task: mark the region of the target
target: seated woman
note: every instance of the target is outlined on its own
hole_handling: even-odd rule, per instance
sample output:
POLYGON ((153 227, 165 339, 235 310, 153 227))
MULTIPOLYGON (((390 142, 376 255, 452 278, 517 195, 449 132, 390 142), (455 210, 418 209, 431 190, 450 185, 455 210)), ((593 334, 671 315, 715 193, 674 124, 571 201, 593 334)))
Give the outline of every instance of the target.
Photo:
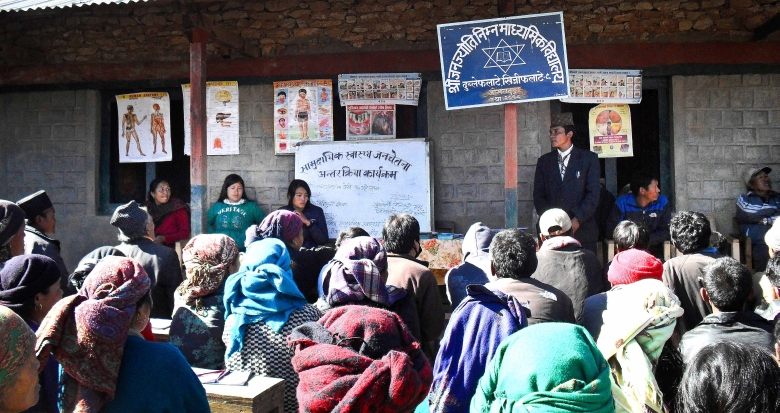
POLYGON ((226 345, 226 369, 237 371, 250 371, 256 374, 285 379, 285 413, 294 413, 298 411, 296 392, 298 377, 291 365, 293 353, 286 343, 286 338, 296 326, 319 319, 321 312, 307 302, 294 283, 290 266, 290 256, 283 242, 273 237, 254 242, 249 245, 238 272, 229 276, 225 283, 224 303, 226 316, 223 340, 226 345))
POLYGON ((279 209, 290 211, 294 213, 300 217, 303 223, 304 235, 304 241, 302 247, 307 248, 314 248, 328 243, 328 231, 323 209, 310 202, 311 191, 309 186, 304 180, 298 179, 294 179, 290 184, 287 191, 288 205, 282 207, 279 209))
POLYGON ((0 412, 7 413, 16 413, 24 411, 36 405, 39 399, 38 382, 38 372, 40 364, 35 355, 35 335, 28 325, 12 310, 0 305, 0 412))
POLYGON ((303 223, 299 216, 286 210, 277 210, 268 215, 259 226, 251 226, 246 233, 246 243, 247 247, 253 242, 259 239, 275 238, 284 242, 289 252, 293 277, 297 286, 309 303, 315 303, 318 297, 317 282, 321 269, 335 256, 335 249, 328 247, 320 247, 312 249, 301 247, 303 243, 303 223))
POLYGON ((224 280, 238 269, 239 259, 238 247, 231 237, 220 234, 201 234, 191 239, 182 250, 185 272, 185 279, 176 291, 173 317, 170 329, 169 342, 180 350, 191 366, 209 369, 223 369, 226 348, 222 340, 225 308, 223 303, 224 287, 224 280))
POLYGON ((173 248, 176 242, 190 237, 190 226, 189 207, 179 199, 171 196, 171 188, 167 181, 161 178, 156 178, 149 184, 149 191, 145 205, 149 214, 152 216, 155 226, 154 234, 156 243, 160 244, 173 248))
POLYGON ((260 223, 266 215, 256 202, 249 199, 246 194, 244 180, 238 174, 230 174, 225 179, 218 200, 209 209, 207 213, 207 233, 223 234, 231 237, 239 247, 242 253, 245 247, 245 232, 251 225, 260 223))
POLYGON ((87 277, 79 294, 62 299, 49 313, 39 328, 36 349, 39 360, 53 354, 62 365, 64 389, 62 399, 63 411, 138 412, 210 412, 204 388, 180 352, 169 344, 146 342, 139 333, 148 323, 151 309, 150 280, 142 266, 132 259, 121 257, 107 257, 101 261, 87 277))
POLYGON ((375 238, 363 236, 345 240, 338 249, 335 256, 322 270, 323 280, 323 290, 327 292, 316 303, 317 307, 323 311, 349 304, 356 304, 387 309, 399 315, 416 339, 420 339, 420 328, 416 305, 412 296, 407 294, 405 289, 386 285, 387 273, 387 254, 383 246, 375 238))
POLYGON ((567 323, 539 323, 522 329, 502 342, 478 384, 476 393, 471 402, 471 412, 517 412, 522 411, 545 412, 574 412, 613 413, 615 409, 610 387, 611 383, 609 366, 587 331, 582 327, 567 323))
POLYGON ((425 398, 432 381, 431 367, 418 341, 414 339, 397 314, 382 309, 356 305, 346 305, 330 311, 317 322, 308 323, 294 330, 289 339, 289 344, 295 348, 295 356, 292 361, 294 367, 300 378, 298 389, 298 399, 303 412, 317 413, 353 411, 359 412, 394 413, 412 412, 425 398))
MULTIPOLYGON (((54 260, 46 256, 35 254, 17 256, 10 259, 0 271, 0 304, 11 309, 21 317, 33 331, 37 331, 41 322, 49 311, 62 297, 63 293, 60 287, 60 273, 59 268, 54 260)), ((59 412, 57 405, 57 398, 59 378, 59 366, 54 358, 50 357, 47 361, 46 366, 39 376, 41 386, 39 399, 34 411, 59 412)))

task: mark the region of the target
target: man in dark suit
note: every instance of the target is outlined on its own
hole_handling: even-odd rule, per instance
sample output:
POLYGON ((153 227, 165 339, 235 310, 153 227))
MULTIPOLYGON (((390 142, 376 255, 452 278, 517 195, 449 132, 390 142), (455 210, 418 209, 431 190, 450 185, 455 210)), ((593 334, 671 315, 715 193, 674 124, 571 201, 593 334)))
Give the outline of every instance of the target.
POLYGON ((563 209, 570 217, 572 224, 572 236, 580 242, 582 246, 596 253, 596 244, 598 237, 598 229, 594 216, 599 202, 600 188, 600 168, 597 154, 574 147, 572 141, 574 134, 573 118, 571 113, 551 114, 550 140, 553 150, 539 158, 535 173, 533 193, 535 209, 540 216, 549 209, 556 208, 563 209))

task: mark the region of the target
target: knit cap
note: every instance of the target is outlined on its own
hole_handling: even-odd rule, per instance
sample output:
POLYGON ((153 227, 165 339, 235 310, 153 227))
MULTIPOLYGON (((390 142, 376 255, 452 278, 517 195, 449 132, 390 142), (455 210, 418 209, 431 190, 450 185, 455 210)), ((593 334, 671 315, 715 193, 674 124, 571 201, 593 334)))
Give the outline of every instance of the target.
POLYGON ((608 272, 608 278, 613 286, 633 283, 640 280, 649 278, 662 280, 663 266, 660 260, 643 250, 633 248, 622 251, 615 255, 608 272))
POLYGON ((19 206, 12 202, 4 200, 0 200, 0 247, 4 246, 16 235, 20 228, 24 226, 25 222, 25 214, 19 206))
POLYGON ((138 232, 140 228, 145 228, 148 218, 148 214, 136 201, 131 201, 128 203, 117 207, 111 219, 110 224, 116 227, 126 234, 131 233, 138 232))

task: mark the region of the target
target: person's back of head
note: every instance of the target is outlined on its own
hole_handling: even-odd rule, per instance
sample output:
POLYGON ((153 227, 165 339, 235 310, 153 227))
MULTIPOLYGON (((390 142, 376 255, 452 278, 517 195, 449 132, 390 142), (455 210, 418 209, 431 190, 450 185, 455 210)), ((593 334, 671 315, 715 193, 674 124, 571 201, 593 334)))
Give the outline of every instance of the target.
POLYGON ((650 241, 649 230, 645 224, 641 222, 638 223, 630 220, 623 220, 615 228, 613 232, 613 238, 619 252, 630 249, 648 249, 650 241))
POLYGON ((335 247, 339 248, 343 242, 349 239, 355 238, 363 236, 370 236, 370 234, 362 228, 358 226, 350 226, 340 232, 335 242, 335 247))
POLYGON ((645 171, 636 171, 632 176, 630 183, 630 190, 634 197, 638 197, 640 194, 640 189, 644 188, 646 191, 655 179, 654 177, 645 171))
POLYGON ((416 247, 415 243, 419 241, 420 237, 420 228, 419 223, 413 215, 405 214, 393 214, 388 217, 383 227, 382 234, 385 247, 388 253, 399 254, 406 254, 416 247))
POLYGON ((464 261, 466 258, 485 257, 489 256, 489 248, 494 235, 490 228, 481 222, 476 222, 470 226, 463 238, 462 250, 464 261))
POLYGON ((144 237, 154 237, 154 224, 152 218, 144 208, 134 201, 128 203, 117 207, 109 223, 119 229, 119 233, 118 238, 120 242, 131 242, 144 237))
POLYGON ((780 367, 768 352, 752 345, 728 342, 719 342, 704 347, 687 366, 678 392, 676 411, 680 413, 742 413, 746 412, 759 413, 780 412, 780 367))
POLYGON ((716 248, 719 254, 726 256, 726 255, 730 255, 730 246, 728 240, 728 238, 721 233, 717 231, 711 231, 710 246, 716 248))
POLYGON ((780 289, 780 256, 776 256, 769 259, 765 270, 765 274, 767 278, 771 284, 774 288, 780 289))
POLYGON ((705 215, 699 212, 691 211, 681 211, 670 220, 670 231, 671 239, 677 249, 684 254, 689 254, 709 247, 710 243, 711 229, 709 221, 705 215))
POLYGON ((752 281, 752 277, 749 270, 732 257, 721 257, 704 266, 703 286, 713 307, 722 312, 728 312, 743 311, 748 300, 753 292, 752 281))
POLYGON ((539 222, 540 234, 543 239, 548 239, 557 236, 567 236, 571 234, 572 223, 570 218, 566 212, 558 208, 554 208, 546 211, 540 216, 539 222))
POLYGON ((500 232, 494 236, 490 246, 491 265, 495 276, 499 278, 509 278, 516 279, 529 278, 536 270, 538 263, 536 252, 536 244, 534 238, 518 229, 509 229, 500 232))

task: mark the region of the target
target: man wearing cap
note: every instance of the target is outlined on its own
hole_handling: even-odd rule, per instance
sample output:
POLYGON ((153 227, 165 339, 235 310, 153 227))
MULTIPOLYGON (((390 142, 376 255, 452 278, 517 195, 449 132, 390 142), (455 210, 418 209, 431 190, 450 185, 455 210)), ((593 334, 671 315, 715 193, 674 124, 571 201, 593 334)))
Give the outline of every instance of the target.
POLYGON ((573 226, 568 214, 561 209, 555 208, 547 211, 540 217, 539 225, 541 229, 540 235, 543 242, 537 254, 538 266, 532 277, 537 280, 550 285, 564 292, 572 301, 575 316, 578 320, 582 313, 584 301, 588 297, 608 290, 610 286, 604 276, 600 262, 594 253, 582 247, 581 243, 571 236, 573 226))
POLYGON ((55 209, 50 199, 44 190, 40 190, 17 201, 17 205, 25 212, 27 224, 25 228, 25 254, 37 254, 44 255, 50 258, 56 263, 60 273, 60 286, 63 291, 68 291, 68 282, 69 272, 61 255, 61 248, 60 241, 49 237, 56 232, 56 224, 55 209))
POLYGON ((573 147, 574 125, 572 113, 551 114, 550 140, 553 150, 538 159, 535 173, 533 193, 535 209, 540 215, 551 208, 559 208, 565 210, 571 220, 572 234, 583 246, 595 253, 598 236, 598 227, 594 217, 599 202, 600 192, 600 168, 597 155, 589 151, 573 147))
POLYGON ((767 245, 764 241, 764 236, 780 214, 780 193, 771 190, 771 181, 768 175, 772 170, 767 166, 749 168, 742 177, 748 192, 739 196, 737 202, 736 217, 741 234, 751 238, 753 262, 753 269, 757 271, 763 271, 769 258, 767 245))
POLYGON ((175 289, 180 285, 183 280, 179 261, 175 250, 154 242, 154 224, 150 214, 135 201, 117 207, 111 219, 110 224, 118 228, 121 244, 115 247, 128 257, 140 262, 152 281, 151 295, 154 304, 151 313, 151 318, 160 318, 171 319, 173 310, 175 289))
POLYGON ((24 254, 25 224, 25 214, 19 206, 12 202, 5 200, 0 200, 0 269, 12 257, 24 254))

